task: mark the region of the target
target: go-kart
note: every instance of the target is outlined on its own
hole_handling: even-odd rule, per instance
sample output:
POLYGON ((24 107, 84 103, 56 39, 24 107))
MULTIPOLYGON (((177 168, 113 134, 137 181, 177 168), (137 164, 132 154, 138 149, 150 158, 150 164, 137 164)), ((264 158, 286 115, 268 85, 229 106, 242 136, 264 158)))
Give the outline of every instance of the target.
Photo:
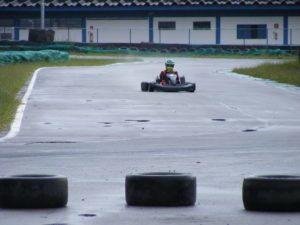
POLYGON ((194 83, 186 82, 184 76, 179 77, 179 83, 177 79, 177 74, 172 73, 168 73, 166 76, 166 84, 164 84, 160 83, 160 80, 158 76, 155 81, 156 82, 141 82, 141 89, 143 92, 147 92, 147 91, 151 92, 155 91, 174 92, 185 91, 190 92, 194 92, 196 88, 196 84, 194 83))

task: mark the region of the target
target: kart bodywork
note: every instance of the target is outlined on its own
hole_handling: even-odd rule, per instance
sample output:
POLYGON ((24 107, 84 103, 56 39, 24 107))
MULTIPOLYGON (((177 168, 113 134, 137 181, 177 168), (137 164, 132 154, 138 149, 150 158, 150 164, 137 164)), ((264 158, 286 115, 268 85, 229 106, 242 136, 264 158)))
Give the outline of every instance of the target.
POLYGON ((151 92, 155 91, 174 92, 186 91, 189 92, 194 92, 196 88, 196 84, 195 83, 185 82, 185 76, 179 77, 179 83, 177 79, 177 75, 172 73, 167 75, 167 83, 165 84, 160 83, 159 78, 157 78, 155 82, 142 82, 141 85, 141 89, 143 92, 147 92, 147 91, 151 92))

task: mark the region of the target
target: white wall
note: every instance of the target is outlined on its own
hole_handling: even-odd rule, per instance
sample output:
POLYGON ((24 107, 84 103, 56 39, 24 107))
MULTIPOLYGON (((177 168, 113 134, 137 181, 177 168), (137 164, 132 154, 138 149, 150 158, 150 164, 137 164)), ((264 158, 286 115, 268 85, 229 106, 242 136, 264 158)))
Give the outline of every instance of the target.
MULTIPOLYGON (((284 17, 273 17, 221 17, 221 44, 258 45, 283 45, 283 29, 284 17), (268 31, 268 39, 237 39, 237 24, 266 24, 268 31), (279 28, 274 28, 274 24, 278 24, 279 28), (277 35, 277 41, 275 37, 277 35)), ((153 17, 153 35, 154 43, 203 44, 216 44, 216 21, 215 17, 153 17), (211 30, 193 30, 193 21, 211 21, 211 30), (176 30, 158 30, 158 22, 173 21, 176 23, 176 30)), ((105 19, 88 19, 86 27, 86 41, 89 42, 109 43, 113 42, 124 43, 134 43, 149 42, 149 23, 148 18, 144 18, 132 19, 128 18, 124 19, 107 18, 105 19)), ((82 42, 82 29, 80 28, 67 30, 62 28, 55 28, 55 41, 67 41, 82 42)), ((300 16, 289 16, 288 21, 289 28, 288 35, 288 44, 296 45, 300 45, 300 16)), ((28 29, 20 29, 19 40, 28 40, 28 29)), ((14 30, 7 27, 5 32, 9 32, 14 36, 14 30)), ((0 32, 4 32, 2 28, 0 32)))
POLYGON ((107 43, 111 42, 124 43, 132 43, 149 42, 149 24, 148 19, 88 19, 86 24, 87 32, 87 42, 91 43, 92 42, 107 43))
POLYGON ((74 28, 68 29, 70 30, 63 28, 57 28, 53 29, 55 32, 55 36, 54 41, 66 41, 77 42, 81 42, 82 40, 82 29, 74 28))
POLYGON ((163 43, 184 44, 215 44, 216 40, 216 31, 215 33, 216 22, 215 17, 156 17, 153 19, 154 37, 154 43, 163 43), (193 21, 211 21, 211 30, 193 30, 193 21), (174 21, 176 24, 176 30, 164 30, 158 31, 158 22, 163 22, 166 21, 174 21))
POLYGON ((19 29, 19 40, 24 40, 28 41, 29 35, 29 29, 19 29))
POLYGON ((289 27, 289 38, 288 43, 292 45, 299 45, 300 43, 300 17, 289 17, 288 21, 289 27))
POLYGON ((273 45, 283 45, 283 17, 221 17, 221 44, 244 44, 249 45, 253 44, 258 45, 264 45, 268 44, 273 45), (237 24, 266 24, 268 31, 268 39, 248 39, 244 40, 240 39, 237 39, 237 24), (278 24, 280 28, 274 28, 274 24, 278 24))

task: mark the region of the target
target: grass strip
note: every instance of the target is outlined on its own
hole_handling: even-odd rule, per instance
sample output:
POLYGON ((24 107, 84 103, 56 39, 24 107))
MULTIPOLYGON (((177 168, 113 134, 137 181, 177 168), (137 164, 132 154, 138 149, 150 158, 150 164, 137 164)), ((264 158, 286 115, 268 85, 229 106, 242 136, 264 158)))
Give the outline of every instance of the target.
POLYGON ((14 118, 15 113, 20 101, 17 97, 17 95, 28 79, 31 77, 35 70, 41 67, 48 67, 71 66, 101 66, 121 62, 131 62, 128 60, 106 59, 71 59, 70 61, 61 63, 50 63, 46 62, 40 63, 23 63, 7 65, 0 66, 0 132, 7 128, 14 118))
POLYGON ((266 79, 282 83, 294 85, 300 87, 300 61, 288 61, 290 62, 276 63, 265 63, 253 68, 234 68, 233 72, 241 74, 248 75, 254 77, 266 79))

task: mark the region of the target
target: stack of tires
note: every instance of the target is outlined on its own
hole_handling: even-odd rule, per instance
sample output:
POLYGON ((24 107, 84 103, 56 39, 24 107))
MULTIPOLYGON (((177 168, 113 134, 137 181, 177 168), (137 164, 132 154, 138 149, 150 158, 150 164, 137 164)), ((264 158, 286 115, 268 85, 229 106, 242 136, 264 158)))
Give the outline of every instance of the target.
POLYGON ((53 30, 37 29, 30 29, 29 32, 29 36, 28 38, 29 42, 44 43, 52 43, 54 40, 55 32, 53 30))

